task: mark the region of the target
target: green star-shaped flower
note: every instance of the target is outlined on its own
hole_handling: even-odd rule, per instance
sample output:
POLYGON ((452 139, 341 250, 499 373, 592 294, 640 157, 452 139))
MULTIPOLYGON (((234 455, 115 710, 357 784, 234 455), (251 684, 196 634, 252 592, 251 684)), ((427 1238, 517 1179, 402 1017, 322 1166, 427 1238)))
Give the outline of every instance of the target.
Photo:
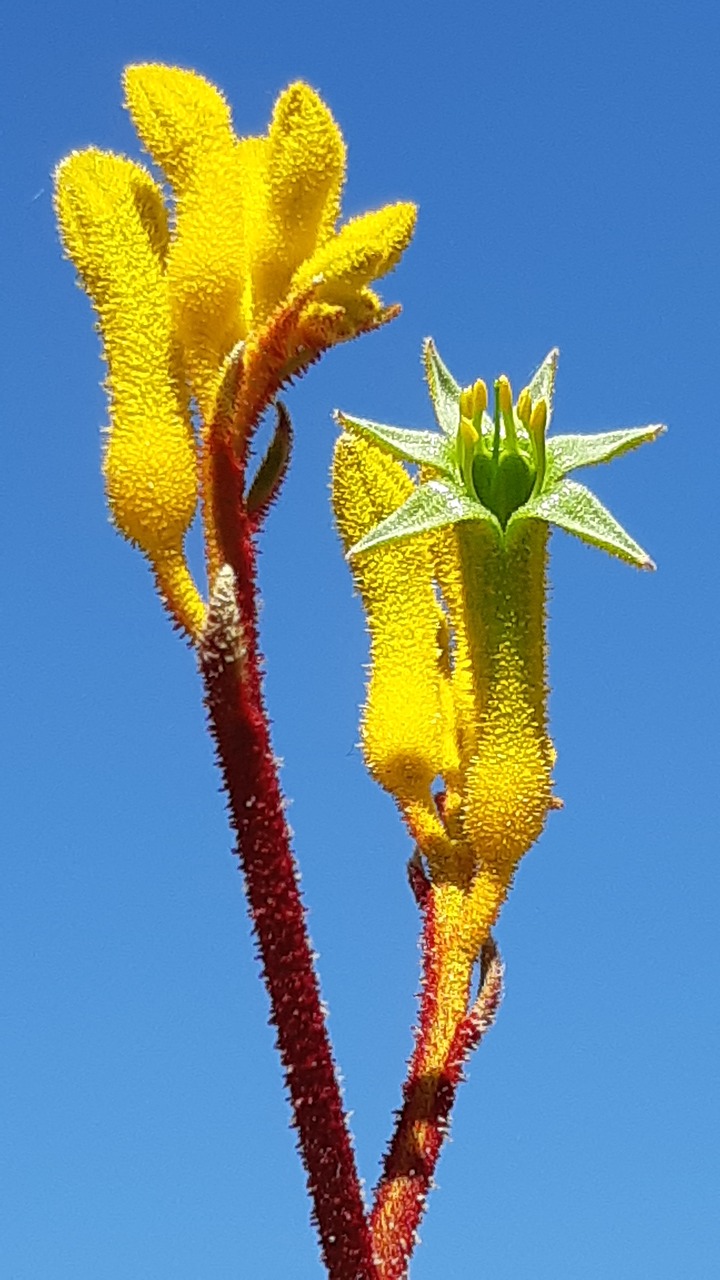
POLYGON ((545 438, 551 417, 558 350, 551 351, 514 404, 509 380, 503 375, 494 382, 494 416, 487 414, 488 392, 482 380, 462 390, 440 358, 431 338, 424 346, 424 361, 430 393, 440 432, 389 426, 337 413, 340 425, 369 439, 395 457, 422 467, 419 483, 405 503, 366 534, 347 552, 350 558, 385 543, 463 521, 482 520, 495 527, 499 538, 508 539, 520 520, 542 520, 643 569, 655 568, 649 556, 625 531, 591 491, 567 476, 576 469, 606 462, 658 437, 666 428, 658 424, 591 435, 563 435, 545 438))

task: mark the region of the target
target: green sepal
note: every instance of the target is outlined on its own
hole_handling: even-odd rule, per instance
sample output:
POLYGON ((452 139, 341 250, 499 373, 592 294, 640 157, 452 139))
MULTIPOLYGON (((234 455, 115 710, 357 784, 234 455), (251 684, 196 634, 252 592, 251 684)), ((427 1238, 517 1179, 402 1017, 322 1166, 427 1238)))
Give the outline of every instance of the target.
POLYGON ((287 408, 279 399, 275 404, 277 419, 274 432, 266 452, 257 469, 246 498, 246 507, 256 526, 266 517, 270 507, 278 495, 288 470, 292 450, 293 432, 291 420, 287 408))
POLYGON ((528 385, 533 405, 539 399, 545 399, 548 409, 548 414, 546 426, 547 431, 552 413, 555 381, 559 356, 559 348, 553 348, 548 354, 531 379, 528 385))
POLYGON ((390 541, 398 541, 445 526, 469 520, 481 520, 490 523, 501 534, 500 526, 495 516, 475 499, 469 497, 461 486, 447 481, 432 480, 417 487, 402 506, 372 529, 346 552, 348 559, 390 541))
POLYGON ((430 394, 436 418, 441 429, 454 442, 459 427, 460 413, 459 405, 461 389, 441 359, 432 339, 427 338, 423 348, 423 361, 430 394))
POLYGON ((562 435, 547 439, 546 474, 551 483, 559 479, 575 469, 607 462, 647 442, 652 442, 665 431, 665 426, 653 424, 643 427, 615 430, 592 435, 562 435))
POLYGON ((509 527, 520 519, 537 518, 562 529, 588 544, 604 550, 626 562, 643 569, 654 569, 655 565, 645 551, 632 539, 593 493, 573 480, 561 479, 556 484, 530 500, 512 516, 509 527))
POLYGON ((335 415, 337 422, 343 427, 381 446, 384 451, 401 460, 429 466, 448 474, 453 475, 456 468, 454 452, 449 442, 434 431, 398 427, 350 417, 337 410, 335 415))

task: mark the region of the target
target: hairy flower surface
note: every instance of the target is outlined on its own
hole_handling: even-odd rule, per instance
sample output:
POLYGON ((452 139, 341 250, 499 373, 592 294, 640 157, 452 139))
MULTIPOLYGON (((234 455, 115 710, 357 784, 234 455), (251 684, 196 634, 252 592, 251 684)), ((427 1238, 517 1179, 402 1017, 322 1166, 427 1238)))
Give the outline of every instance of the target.
MULTIPOLYGON (((415 206, 403 202, 338 225, 345 166, 344 140, 327 107, 309 86, 298 81, 280 94, 266 135, 241 139, 234 133, 229 106, 218 89, 194 72, 160 65, 129 66, 125 74, 125 101, 143 145, 166 179, 172 198, 169 210, 161 187, 149 171, 123 157, 92 148, 69 155, 56 172, 56 205, 64 246, 97 310, 107 363, 111 419, 104 465, 109 505, 117 528, 148 556, 171 613, 193 638, 198 636, 206 610, 189 572, 182 547, 201 498, 211 581, 224 557, 215 526, 212 468, 207 462, 218 417, 241 455, 260 417, 283 385, 330 346, 382 325, 399 310, 384 305, 370 285, 396 265, 415 228, 415 206)), ((266 464, 264 511, 282 477, 270 474, 266 464)), ((278 429, 286 437, 290 422, 285 416, 278 429)))
POLYGON ((515 402, 507 377, 495 380, 492 417, 484 381, 461 389, 428 341, 425 350, 426 373, 440 431, 411 430, 338 414, 343 431, 335 450, 332 491, 337 523, 366 612, 371 644, 371 668, 362 726, 363 749, 370 773, 397 799, 429 879, 433 928, 429 967, 433 1014, 419 1044, 414 1068, 419 1079, 446 1071, 453 1040, 469 1007, 472 973, 512 883, 517 864, 542 831, 553 800, 551 774, 555 756, 547 728, 546 576, 549 529, 554 525, 639 567, 653 568, 651 560, 587 488, 567 478, 570 471, 609 460, 657 436, 664 428, 652 426, 591 436, 548 436, 558 352, 552 351, 515 402), (412 479, 406 464, 416 464, 412 479))
POLYGON ((428 341, 425 351, 426 371, 440 433, 393 427, 339 414, 344 431, 336 450, 333 485, 336 518, 368 616, 372 650, 371 672, 362 738, 371 773, 396 797, 432 870, 471 882, 490 867, 500 867, 506 880, 521 856, 540 834, 551 801, 550 776, 553 754, 546 729, 545 586, 548 527, 553 524, 640 567, 653 567, 647 555, 586 488, 566 478, 569 471, 610 459, 656 437, 663 428, 656 425, 592 436, 545 437, 552 411, 557 352, 551 352, 515 403, 507 377, 496 379, 494 414, 489 417, 487 387, 481 380, 462 390, 428 341), (419 467, 416 483, 407 474, 406 461, 419 467))

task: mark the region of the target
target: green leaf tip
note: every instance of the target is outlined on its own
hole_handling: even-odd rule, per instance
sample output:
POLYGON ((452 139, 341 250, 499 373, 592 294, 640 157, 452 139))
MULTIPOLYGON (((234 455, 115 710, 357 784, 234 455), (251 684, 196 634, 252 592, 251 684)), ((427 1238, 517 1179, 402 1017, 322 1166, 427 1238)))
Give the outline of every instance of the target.
POLYGON ((248 513, 257 526, 266 516, 270 507, 277 497, 288 470, 292 450, 293 432, 291 421, 287 407, 278 399, 275 403, 276 417, 276 425, 266 452, 258 467, 247 494, 246 503, 248 513))
POLYGON ((423 362, 430 395, 436 417, 441 430, 451 439, 455 437, 459 424, 460 410, 459 406, 461 389, 441 359, 432 338, 427 338, 423 345, 423 362))
POLYGON ((452 459, 452 452, 450 443, 433 431, 390 426, 359 418, 352 418, 336 410, 335 419, 343 428, 372 441, 391 455, 401 460, 422 465, 427 465, 444 471, 449 469, 452 459))
POLYGON ((641 569, 652 570, 656 568, 648 554, 632 539, 607 509, 590 490, 574 481, 564 478, 546 492, 533 499, 517 512, 516 519, 536 518, 544 520, 550 525, 562 529, 583 541, 641 569))
POLYGON ((562 435, 547 440, 548 470, 553 476, 558 478, 580 468, 608 462, 646 443, 654 441, 667 430, 662 424, 652 424, 647 426, 609 431, 592 435, 562 435))

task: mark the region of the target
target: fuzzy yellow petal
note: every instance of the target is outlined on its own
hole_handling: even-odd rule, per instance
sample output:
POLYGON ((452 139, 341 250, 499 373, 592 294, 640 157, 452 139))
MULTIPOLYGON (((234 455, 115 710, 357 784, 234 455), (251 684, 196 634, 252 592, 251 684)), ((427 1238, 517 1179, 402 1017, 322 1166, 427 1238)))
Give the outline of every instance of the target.
POLYGON ((112 429, 106 455, 108 494, 114 518, 122 532, 149 554, 179 544, 192 519, 197 501, 196 454, 171 330, 169 300, 161 253, 166 242, 167 228, 160 190, 142 167, 120 157, 93 150, 72 154, 57 171, 57 207, 64 243, 99 314, 109 371, 112 429))
POLYGON ((349 292, 360 289, 392 270, 409 244, 415 225, 417 213, 416 206, 410 203, 397 203, 353 219, 342 227, 339 233, 318 249, 297 271, 293 283, 296 288, 307 287, 316 276, 324 279, 317 296, 330 302, 344 298, 349 292))
MULTIPOLYGON (((124 158, 94 150, 71 154, 56 170, 56 205, 64 244, 98 313, 107 363, 112 427, 106 449, 104 467, 109 506, 118 529, 157 563, 171 554, 181 558, 183 540, 197 507, 198 488, 196 451, 172 328, 164 258, 168 238, 167 219, 159 188, 144 169, 124 158)), ((183 588, 186 600, 178 605, 185 626, 189 584, 183 588)), ((173 587, 170 582, 162 587, 172 607, 173 587)))
POLYGON ((188 70, 156 64, 141 64, 127 67, 124 74, 125 101, 141 141, 157 165, 162 168, 177 196, 182 195, 188 186, 195 185, 195 170, 209 150, 227 152, 232 148, 234 137, 229 106, 218 89, 198 74, 188 70))
POLYGON ((477 955, 489 938, 512 887, 516 863, 499 866, 495 864, 484 865, 479 868, 465 896, 463 919, 463 936, 477 955))
POLYGON ((246 336, 250 285, 245 210, 247 204, 257 202, 257 176, 260 139, 239 143, 234 134, 229 107, 220 92, 200 75, 182 69, 149 64, 131 67, 125 73, 126 104, 143 143, 168 178, 176 199, 176 225, 168 266, 173 322, 182 346, 186 374, 205 420, 212 416, 222 362, 238 341, 246 336))
POLYGON ((396 306, 386 307, 372 290, 364 288, 344 299, 342 303, 334 302, 313 301, 303 307, 298 326, 298 333, 302 346, 316 346, 321 349, 344 342, 377 328, 395 317, 400 309, 396 306))
POLYGON ((226 153, 210 153, 195 169, 196 184, 189 186, 178 203, 176 233, 169 255, 168 269, 173 321, 183 349, 184 363, 191 388, 206 422, 212 419, 223 361, 248 331, 246 317, 249 277, 244 268, 246 251, 242 211, 244 170, 238 146, 226 153))
MULTIPOLYGON (((432 585, 429 549, 424 539, 420 538, 386 545, 351 562, 355 580, 364 603, 371 639, 371 674, 363 722, 363 747, 370 772, 405 805, 422 796, 429 796, 431 782, 444 766, 440 691, 438 634, 439 612, 432 585)), ((412 491, 412 482, 403 467, 368 441, 348 434, 341 437, 336 445, 332 484, 333 504, 338 527, 345 546, 349 547, 375 524, 396 509, 412 491)))
POLYGON ((267 172, 268 142, 266 137, 248 137, 238 141, 236 145, 236 163, 238 167, 241 205, 239 211, 242 218, 242 271, 244 286, 241 311, 242 316, 243 336, 259 326, 260 313, 265 314, 264 302, 259 306, 256 295, 256 277, 258 273, 258 264, 263 254, 268 221, 268 191, 266 178, 267 172))
POLYGON ((264 320, 288 291, 293 274, 297 267, 331 236, 340 213, 340 197, 345 171, 345 148, 342 136, 328 108, 308 85, 298 82, 288 87, 276 102, 267 140, 265 177, 267 192, 264 232, 254 276, 256 322, 264 320))

